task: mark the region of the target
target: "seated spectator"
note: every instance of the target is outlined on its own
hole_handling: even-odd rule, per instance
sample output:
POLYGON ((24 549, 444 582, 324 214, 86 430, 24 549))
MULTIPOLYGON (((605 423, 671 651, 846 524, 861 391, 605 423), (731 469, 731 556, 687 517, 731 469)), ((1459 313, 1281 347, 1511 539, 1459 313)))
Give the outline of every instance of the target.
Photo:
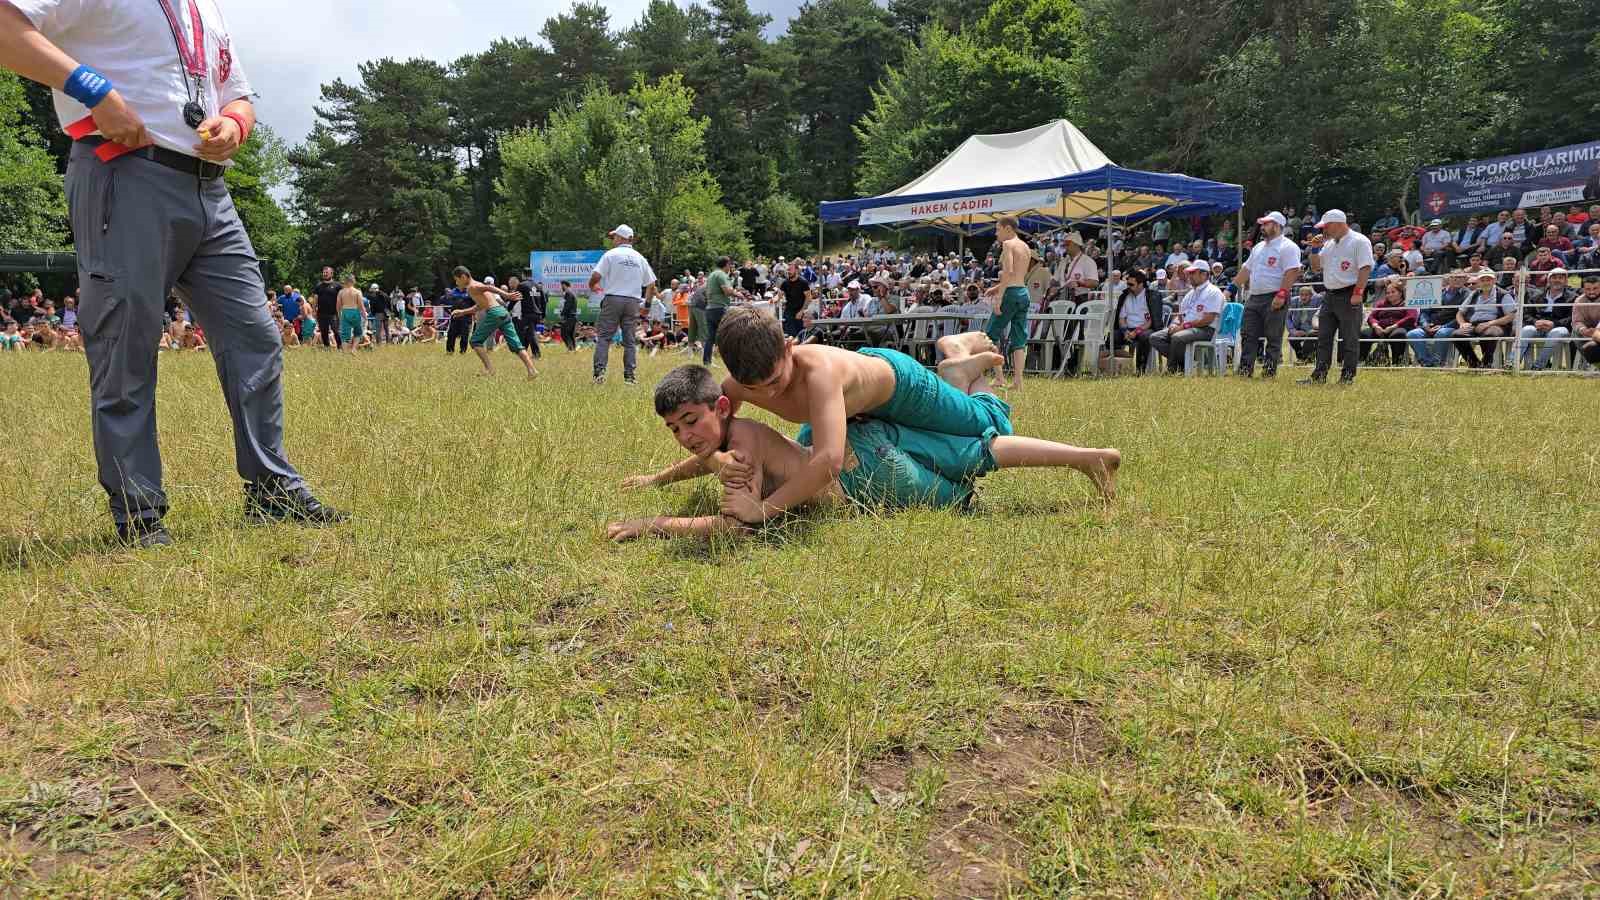
POLYGON ((1372 350, 1379 345, 1386 345, 1391 365, 1400 365, 1404 363, 1407 346, 1405 339, 1410 331, 1417 323, 1418 311, 1405 305, 1404 286, 1400 278, 1392 278, 1384 283, 1383 292, 1361 329, 1361 363, 1365 365, 1372 350))
POLYGON ((1391 208, 1389 212, 1374 223, 1373 227, 1374 233, 1380 233, 1389 229, 1399 227, 1402 223, 1402 219, 1398 208, 1391 208))
POLYGON ((4 329, 0 336, 0 351, 21 351, 24 347, 26 340, 19 330, 17 322, 13 319, 7 319, 4 324, 4 329))
POLYGON ((1571 221, 1567 213, 1558 211, 1554 213, 1552 218, 1546 222, 1546 232, 1551 225, 1558 229, 1557 234, 1570 240, 1574 240, 1580 235, 1581 229, 1571 221))
POLYGON ((1411 247, 1403 250, 1402 256, 1406 269, 1400 274, 1413 274, 1418 275, 1427 273, 1426 260, 1418 247, 1418 243, 1414 243, 1411 247))
POLYGON ((1460 306, 1467 295, 1465 275, 1454 272, 1446 276, 1439 306, 1419 308, 1417 325, 1407 333, 1408 342, 1418 363, 1426 367, 1437 367, 1442 365, 1446 343, 1454 334, 1456 329, 1456 319, 1460 306))
POLYGON ((1150 337, 1156 325, 1163 321, 1161 302, 1155 291, 1148 287, 1149 276, 1143 270, 1135 269, 1126 273, 1115 313, 1112 348, 1113 352, 1126 347, 1132 347, 1137 371, 1142 372, 1150 355, 1150 337))
POLYGON ((1539 240, 1538 245, 1540 250, 1548 251, 1549 255, 1554 256, 1560 264, 1565 264, 1574 247, 1572 240, 1562 233, 1561 227, 1556 224, 1545 225, 1543 237, 1539 240))
POLYGON ((1600 274, 1589 274, 1583 278, 1582 297, 1574 309, 1572 324, 1574 331, 1586 341, 1579 346, 1579 351, 1587 362, 1593 365, 1600 365, 1600 274))
POLYGON ((1317 332, 1316 316, 1323 298, 1311 285, 1301 285, 1290 303, 1286 321, 1286 330, 1291 348, 1300 363, 1313 362, 1316 354, 1317 332))
POLYGON ((61 314, 61 328, 70 332, 77 332, 78 315, 75 298, 70 294, 64 298, 61 314))
POLYGON ((1451 234, 1443 228, 1443 220, 1436 218, 1431 220, 1419 243, 1421 253, 1426 271, 1430 274, 1436 274, 1443 270, 1449 259, 1453 242, 1451 234))
POLYGON ((1407 274, 1408 270, 1403 251, 1397 247, 1388 251, 1383 257, 1374 257, 1382 260, 1370 275, 1370 282, 1379 283, 1390 277, 1407 274))
POLYGON ((1569 255, 1569 263, 1575 268, 1600 268, 1596 263, 1600 263, 1600 221, 1587 226, 1587 233, 1575 240, 1573 253, 1569 255))
POLYGON ((1513 258, 1519 266, 1524 256, 1521 245, 1513 233, 1508 230, 1502 233, 1499 245, 1489 247, 1489 258, 1496 259, 1513 258))
POLYGON ((1485 242, 1484 237, 1485 232, 1479 216, 1474 215, 1469 218, 1465 227, 1459 230, 1453 235, 1447 248, 1448 252, 1441 265, 1440 271, 1448 271, 1459 265, 1461 259, 1483 251, 1485 242))
POLYGON ((1197 260, 1194 265, 1188 266, 1184 272, 1191 290, 1184 294, 1177 314, 1168 326, 1150 336, 1150 349, 1166 358, 1168 375, 1182 373, 1186 349, 1193 343, 1211 340, 1215 334, 1215 326, 1224 301, 1221 291, 1209 279, 1209 266, 1197 260))
POLYGON ((198 351, 207 349, 203 332, 196 328, 193 323, 184 323, 180 337, 178 349, 198 351))
MULTIPOLYGON (((1547 273, 1558 268, 1563 268, 1561 261, 1554 256, 1552 249, 1548 246, 1540 246, 1536 252, 1533 260, 1527 264, 1527 268, 1530 272, 1539 273, 1547 273)), ((1542 290, 1546 285, 1548 278, 1548 274, 1535 274, 1532 283, 1534 287, 1542 290)))
POLYGON ((1522 364, 1526 368, 1536 345, 1539 351, 1531 367, 1535 372, 1547 368, 1555 351, 1569 337, 1576 292, 1569 287, 1567 272, 1560 267, 1549 272, 1545 289, 1537 294, 1523 298, 1523 320, 1519 342, 1522 346, 1522 364))
POLYGON ((1476 275, 1474 291, 1464 300, 1457 314, 1455 339, 1459 353, 1470 368, 1484 368, 1492 364, 1497 339, 1505 337, 1517 310, 1515 298, 1496 284, 1494 272, 1483 271, 1476 275))
POLYGON ((1497 214, 1495 220, 1485 225, 1482 236, 1483 247, 1484 251, 1492 251, 1502 245, 1503 235, 1510 223, 1510 212, 1506 210, 1500 210, 1497 214))
POLYGON ((1521 283, 1526 280, 1527 271, 1519 269, 1518 258, 1511 256, 1507 256, 1502 259, 1500 272, 1497 283, 1501 289, 1510 292, 1514 292, 1518 290, 1521 283))

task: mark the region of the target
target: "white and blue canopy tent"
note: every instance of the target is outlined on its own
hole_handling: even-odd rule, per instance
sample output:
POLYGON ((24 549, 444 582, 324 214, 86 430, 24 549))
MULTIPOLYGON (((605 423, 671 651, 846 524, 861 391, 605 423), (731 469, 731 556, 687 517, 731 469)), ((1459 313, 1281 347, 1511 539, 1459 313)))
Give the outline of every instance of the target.
POLYGON ((1015 215, 1026 232, 1053 231, 1081 224, 1133 226, 1165 216, 1204 216, 1243 211, 1242 186, 1172 174, 1154 173, 1118 167, 1068 120, 1059 119, 1025 131, 971 136, 931 170, 900 188, 879 196, 819 203, 819 254, 823 223, 843 223, 903 230, 931 228, 968 236, 990 233, 1000 215, 1015 215))

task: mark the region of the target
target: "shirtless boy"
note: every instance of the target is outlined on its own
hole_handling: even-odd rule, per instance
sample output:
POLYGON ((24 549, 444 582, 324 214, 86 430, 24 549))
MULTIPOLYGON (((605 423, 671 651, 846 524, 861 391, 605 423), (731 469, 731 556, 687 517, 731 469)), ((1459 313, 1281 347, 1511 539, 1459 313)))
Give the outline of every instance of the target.
POLYGON ((1031 252, 1026 242, 1018 235, 1016 217, 1003 215, 997 222, 996 236, 1001 245, 1000 254, 1001 271, 998 283, 986 292, 986 297, 994 308, 986 329, 989 338, 998 345, 1004 337, 1009 345, 1013 390, 1021 387, 1028 342, 1027 317, 1032 298, 1024 283, 1031 259, 1031 252))
MULTIPOLYGON (((983 437, 961 437, 917 429, 876 419, 850 421, 846 431, 848 449, 844 469, 808 502, 824 505, 846 501, 872 507, 963 506, 971 500, 976 479, 998 468, 1066 466, 1085 473, 1105 500, 1113 499, 1121 454, 1115 449, 1087 449, 1036 439, 991 432, 983 437)), ((743 530, 748 513, 803 473, 815 451, 810 445, 810 426, 802 428, 797 441, 791 441, 766 425, 733 417, 733 405, 704 366, 686 365, 671 371, 655 389, 655 408, 679 444, 693 456, 657 474, 630 477, 623 482, 624 489, 661 485, 715 473, 723 479, 722 514, 696 517, 659 517, 621 521, 608 525, 607 537, 618 542, 645 536, 702 536, 743 530), (748 464, 748 475, 734 475, 723 459, 732 453, 748 464)), ((962 389, 976 390, 982 378, 981 369, 962 389)))
POLYGON ((523 345, 508 311, 499 301, 499 297, 521 301, 520 293, 475 281, 467 267, 459 266, 453 270, 454 283, 458 288, 466 291, 474 303, 473 307, 452 311, 452 317, 471 315, 475 310, 483 315, 473 330, 469 343, 485 367, 482 376, 492 376, 493 372, 490 355, 487 344, 496 331, 503 336, 509 349, 524 363, 528 378, 533 379, 537 374, 530 351, 523 345))
POLYGON ((729 310, 719 325, 715 343, 731 375, 722 385, 733 415, 743 402, 750 402, 794 423, 811 425, 816 446, 803 468, 768 497, 760 510, 747 510, 747 522, 758 523, 815 497, 840 475, 846 452, 846 421, 860 415, 955 437, 980 438, 990 434, 1010 435, 1009 407, 990 393, 970 394, 951 385, 971 385, 1003 361, 985 335, 975 332, 941 338, 937 346, 945 356, 937 377, 913 358, 891 349, 867 348, 855 352, 823 345, 795 345, 787 341, 775 317, 747 306, 729 310))
POLYGON ((348 272, 343 279, 343 286, 338 294, 339 326, 340 345, 349 352, 354 353, 365 331, 365 296, 355 285, 355 276, 348 272))

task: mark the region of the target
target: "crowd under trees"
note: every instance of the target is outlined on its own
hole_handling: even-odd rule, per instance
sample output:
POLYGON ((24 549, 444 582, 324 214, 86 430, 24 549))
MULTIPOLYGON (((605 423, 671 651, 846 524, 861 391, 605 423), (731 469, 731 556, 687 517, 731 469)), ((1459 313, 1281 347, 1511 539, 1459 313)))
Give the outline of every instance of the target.
MULTIPOLYGON (((536 36, 500 39, 480 53, 449 61, 380 58, 361 64, 357 81, 324 84, 314 132, 293 145, 261 127, 228 178, 270 280, 305 282, 323 263, 358 272, 363 281, 436 287, 457 262, 487 273, 525 267, 528 249, 592 248, 618 220, 634 224, 659 271, 705 266, 718 253, 790 253, 815 244, 817 202, 891 190, 932 165, 972 133, 1018 130, 1065 116, 1122 165, 1241 183, 1251 209, 1312 202, 1362 212, 1413 205, 1417 166, 1584 141, 1600 95, 1586 84, 1600 58, 1596 0, 1355 0, 1337 5, 1265 0, 991 0, 811 0, 776 34, 745 0, 651 1, 636 23, 613 22, 600 2, 579 2, 547 21, 536 36)), ((0 242, 8 249, 59 249, 70 240, 60 185, 67 147, 50 114, 49 92, 0 74, 0 242)))

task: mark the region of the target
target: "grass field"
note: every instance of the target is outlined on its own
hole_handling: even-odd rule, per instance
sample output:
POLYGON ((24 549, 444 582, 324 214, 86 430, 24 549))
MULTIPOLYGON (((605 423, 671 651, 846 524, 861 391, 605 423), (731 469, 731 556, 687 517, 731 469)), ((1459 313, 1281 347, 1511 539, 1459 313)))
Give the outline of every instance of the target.
POLYGON ((680 357, 646 360, 640 388, 589 385, 587 357, 557 352, 531 386, 503 353, 493 382, 433 347, 369 355, 289 353, 289 453, 324 498, 355 513, 335 530, 244 527, 228 422, 208 356, 163 357, 159 412, 177 546, 152 553, 113 550, 92 464, 82 357, 0 355, 0 382, 14 387, 0 430, 0 894, 82 896, 1255 896, 1595 896, 1600 878, 1600 433, 1594 381, 1369 371, 1351 390, 1198 378, 1033 383, 1015 405, 1021 433, 1124 450, 1122 497, 1106 515, 1074 472, 1002 472, 983 480, 976 512, 809 517, 740 543, 604 543, 604 523, 629 514, 711 508, 710 486, 619 494, 618 480, 679 458, 648 404, 650 385, 680 357))

